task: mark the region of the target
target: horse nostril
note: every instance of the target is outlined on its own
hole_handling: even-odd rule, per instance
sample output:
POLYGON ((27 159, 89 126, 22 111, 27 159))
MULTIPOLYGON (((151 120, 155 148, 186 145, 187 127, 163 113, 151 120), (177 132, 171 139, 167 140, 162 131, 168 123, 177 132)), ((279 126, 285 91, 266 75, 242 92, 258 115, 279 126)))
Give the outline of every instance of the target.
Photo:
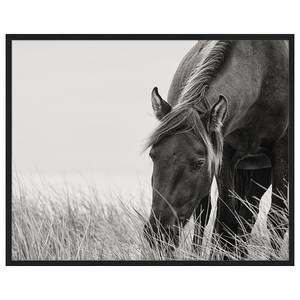
POLYGON ((144 234, 148 234, 149 232, 149 225, 145 224, 144 227, 144 231, 143 229, 144 234))
POLYGON ((150 229, 148 224, 145 224, 144 227, 144 233, 148 233, 150 229))

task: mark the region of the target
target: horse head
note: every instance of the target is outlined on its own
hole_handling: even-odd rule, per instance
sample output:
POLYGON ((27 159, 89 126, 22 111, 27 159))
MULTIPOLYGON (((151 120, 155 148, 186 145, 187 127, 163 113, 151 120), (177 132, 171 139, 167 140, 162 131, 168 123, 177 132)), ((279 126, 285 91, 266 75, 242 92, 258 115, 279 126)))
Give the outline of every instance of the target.
POLYGON ((160 120, 160 124, 150 138, 147 147, 151 148, 149 154, 153 162, 152 185, 152 205, 150 217, 144 228, 144 233, 151 246, 155 245, 161 245, 163 240, 173 247, 179 245, 179 229, 185 225, 196 207, 204 197, 209 194, 213 176, 218 170, 222 157, 222 142, 221 129, 227 110, 227 102, 224 96, 220 96, 218 101, 209 109, 204 111, 195 105, 182 104, 172 107, 159 96, 157 88, 152 90, 152 105, 155 116, 160 120))

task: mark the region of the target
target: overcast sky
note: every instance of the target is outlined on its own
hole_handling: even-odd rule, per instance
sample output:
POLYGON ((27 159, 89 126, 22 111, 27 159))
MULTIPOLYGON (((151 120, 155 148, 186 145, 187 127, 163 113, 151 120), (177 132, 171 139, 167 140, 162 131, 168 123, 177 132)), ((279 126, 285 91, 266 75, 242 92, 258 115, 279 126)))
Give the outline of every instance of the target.
POLYGON ((13 161, 14 169, 25 174, 32 173, 67 176, 92 173, 112 181, 118 178, 120 182, 133 178, 141 180, 150 180, 151 169, 152 165, 148 155, 142 152, 145 140, 156 124, 151 107, 150 94, 153 87, 157 85, 162 96, 166 99, 169 86, 175 71, 181 59, 196 41, 13 41, 13 129, 13 161))

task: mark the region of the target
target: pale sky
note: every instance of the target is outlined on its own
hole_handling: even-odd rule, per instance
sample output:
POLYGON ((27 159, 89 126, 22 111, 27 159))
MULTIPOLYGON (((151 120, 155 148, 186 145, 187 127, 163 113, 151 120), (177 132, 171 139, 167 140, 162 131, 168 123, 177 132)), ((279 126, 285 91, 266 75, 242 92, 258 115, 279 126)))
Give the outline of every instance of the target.
POLYGON ((13 168, 19 172, 69 176, 76 174, 96 173, 108 180, 116 178, 125 182, 129 178, 137 178, 142 181, 150 179, 152 165, 147 153, 142 153, 144 142, 157 123, 152 113, 150 94, 153 87, 157 85, 161 94, 166 99, 171 81, 179 62, 189 49, 194 45, 196 41, 14 41, 12 62, 13 86, 12 100, 13 108, 13 168))

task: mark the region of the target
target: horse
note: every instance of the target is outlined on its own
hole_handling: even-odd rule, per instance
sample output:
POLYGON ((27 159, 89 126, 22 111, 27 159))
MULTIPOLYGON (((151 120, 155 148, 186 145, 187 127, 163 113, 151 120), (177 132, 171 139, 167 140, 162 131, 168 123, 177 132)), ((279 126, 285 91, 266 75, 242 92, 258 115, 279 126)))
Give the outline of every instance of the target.
POLYGON ((235 244, 236 237, 241 235, 241 228, 249 234, 254 224, 256 215, 247 203, 259 211, 259 200, 272 183, 271 209, 268 214, 268 228, 282 239, 289 226, 280 224, 276 215, 276 208, 288 215, 283 197, 287 199, 288 165, 289 90, 288 42, 281 40, 206 40, 197 42, 181 61, 173 78, 166 102, 159 94, 157 87, 153 89, 151 97, 152 107, 159 124, 147 141, 146 148, 150 148, 149 154, 153 162, 152 185, 152 204, 150 216, 144 226, 144 234, 152 247, 157 241, 159 245, 164 237, 174 248, 178 246, 180 230, 194 214, 196 224, 193 239, 193 245, 200 245, 203 235, 203 229, 207 224, 207 216, 211 212, 210 191, 213 179, 216 178, 219 195, 217 202, 217 216, 214 230, 220 235, 222 248, 231 251, 235 244), (238 202, 236 194, 246 199, 246 203, 238 202), (237 214, 243 222, 237 221, 237 214))

